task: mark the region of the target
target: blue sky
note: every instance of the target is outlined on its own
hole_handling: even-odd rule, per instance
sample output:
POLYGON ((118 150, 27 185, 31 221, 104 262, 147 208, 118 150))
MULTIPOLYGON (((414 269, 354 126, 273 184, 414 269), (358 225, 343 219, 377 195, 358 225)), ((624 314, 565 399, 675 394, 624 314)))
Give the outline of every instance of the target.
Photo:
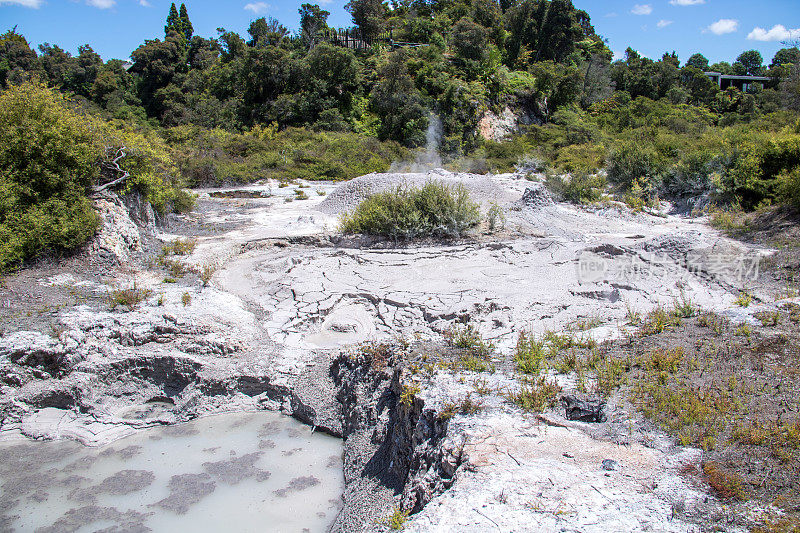
MULTIPOLYGON (((683 62, 694 52, 702 52, 713 62, 723 60, 732 61, 740 52, 750 49, 760 50, 768 63, 787 37, 800 39, 800 0, 573 0, 576 6, 589 12, 598 32, 609 40, 610 47, 619 57, 629 45, 647 57, 659 58, 663 52, 675 50, 683 62)), ((145 40, 163 36, 163 25, 171 2, 163 0, 0 0, 0 31, 16 26, 34 46, 48 41, 75 53, 79 45, 88 43, 105 58, 127 58, 130 52, 145 40)), ((218 26, 245 34, 250 21, 260 16, 273 16, 292 29, 298 26, 297 10, 303 0, 232 0, 227 1, 191 0, 186 2, 197 35, 215 37, 218 26)), ((325 0, 321 5, 332 13, 329 22, 336 26, 350 26, 350 16, 342 9, 347 0, 325 0)))

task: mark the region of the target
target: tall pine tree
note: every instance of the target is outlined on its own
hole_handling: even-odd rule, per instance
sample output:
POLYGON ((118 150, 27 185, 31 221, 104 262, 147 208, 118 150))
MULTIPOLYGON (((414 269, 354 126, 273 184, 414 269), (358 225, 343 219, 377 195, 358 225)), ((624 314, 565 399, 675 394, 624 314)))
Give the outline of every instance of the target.
POLYGON ((180 17, 175 3, 172 3, 169 14, 167 18, 167 23, 164 29, 165 35, 169 35, 170 32, 175 32, 182 33, 180 30, 180 17))
POLYGON ((188 12, 186 6, 182 2, 180 9, 180 17, 181 31, 185 37, 187 42, 191 41, 193 34, 193 26, 189 19, 188 12))

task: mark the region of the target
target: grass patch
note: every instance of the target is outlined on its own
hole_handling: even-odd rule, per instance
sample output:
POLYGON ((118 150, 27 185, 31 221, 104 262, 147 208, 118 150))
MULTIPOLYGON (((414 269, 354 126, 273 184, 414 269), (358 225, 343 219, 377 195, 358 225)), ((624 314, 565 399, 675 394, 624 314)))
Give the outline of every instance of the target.
POLYGON ((507 399, 516 405, 527 411, 540 413, 555 405, 558 394, 562 389, 555 382, 549 381, 544 377, 535 377, 537 378, 523 380, 520 389, 507 395, 507 399))
POLYGON ((542 369, 546 359, 545 352, 544 340, 538 338, 533 335, 522 331, 519 336, 514 355, 514 362, 518 371, 525 374, 537 375, 542 369))
POLYGON ((140 303, 148 298, 153 293, 148 289, 142 289, 137 287, 135 283, 134 283, 133 287, 125 289, 116 289, 108 292, 107 297, 109 304, 113 310, 118 307, 124 307, 131 311, 133 311, 140 303))
POLYGON ((422 391, 419 385, 415 383, 404 384, 400 396, 400 404, 406 407, 410 407, 413 403, 413 401, 417 395, 422 391))
POLYGON ((385 520, 386 526, 391 530, 403 530, 408 520, 410 513, 409 511, 404 511, 398 508, 385 520))
POLYGON ((197 238, 192 238, 190 239, 179 239, 163 244, 161 251, 161 256, 164 257, 172 255, 184 256, 188 256, 195 250, 197 243, 197 238))
POLYGON ((731 499, 742 500, 747 499, 746 494, 743 488, 741 479, 738 475, 725 471, 717 462, 705 462, 702 467, 705 478, 716 494, 721 498, 731 500, 731 499))
POLYGON ((466 188, 462 185, 448 186, 441 182, 432 181, 419 188, 411 187, 401 187, 371 196, 365 200, 351 213, 343 215, 340 221, 340 230, 346 234, 363 234, 390 237, 396 239, 409 239, 432 236, 437 237, 460 237, 469 230, 477 226, 481 218, 478 204, 472 201, 466 188))
POLYGON ((452 402, 445 404, 444 408, 438 415, 441 420, 448 420, 457 414, 466 415, 475 414, 481 411, 483 407, 483 403, 472 400, 471 394, 467 394, 464 398, 456 402, 452 402))

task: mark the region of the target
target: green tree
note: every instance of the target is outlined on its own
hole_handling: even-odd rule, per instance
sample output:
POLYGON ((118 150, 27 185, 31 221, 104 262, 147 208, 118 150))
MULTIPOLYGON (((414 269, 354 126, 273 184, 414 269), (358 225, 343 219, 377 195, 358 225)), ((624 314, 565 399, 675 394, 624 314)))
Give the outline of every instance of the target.
POLYGON ((507 59, 509 66, 523 67, 532 62, 551 60, 559 62, 564 61, 575 49, 575 44, 585 38, 591 27, 586 13, 575 9, 570 0, 522 0, 509 9, 506 14, 508 37, 506 41, 507 59))
POLYGON ((354 24, 359 28, 365 38, 372 38, 376 37, 383 31, 384 23, 384 19, 387 9, 382 0, 350 0, 345 6, 345 10, 350 13, 354 24))
POLYGON ((751 50, 741 53, 735 62, 741 64, 744 69, 744 71, 747 75, 758 76, 763 75, 764 71, 762 54, 755 50, 751 50))
POLYGON ((6 87, 9 81, 20 81, 37 77, 40 71, 37 55, 30 47, 26 39, 13 28, 0 36, 0 87, 6 87))
POLYGON ((695 68, 705 72, 709 70, 709 61, 706 57, 699 53, 696 53, 690 57, 685 66, 687 66, 695 68))
POLYGON ((304 40, 311 46, 316 42, 318 33, 328 28, 327 19, 331 12, 321 9, 317 4, 301 4, 299 11, 301 34, 304 40))
POLYGON ((796 47, 792 48, 784 48, 778 51, 773 58, 771 66, 773 67, 800 64, 800 49, 796 47))
POLYGON ((175 3, 172 3, 170 9, 168 16, 166 20, 166 24, 164 30, 165 36, 169 35, 171 32, 180 33, 181 22, 179 13, 175 3))
POLYGON ((711 71, 715 72, 719 72, 723 74, 729 75, 733 74, 733 68, 731 64, 727 62, 718 62, 713 64, 709 67, 711 71))
POLYGON ((704 105, 709 104, 720 88, 702 71, 693 67, 684 67, 681 71, 681 75, 684 87, 689 91, 691 104, 699 105, 704 105))
POLYGON ((279 44, 289 33, 288 29, 277 20, 271 17, 268 20, 262 17, 251 22, 248 32, 251 36, 251 40, 248 44, 251 46, 274 46, 279 44))
POLYGON ((380 119, 379 136, 382 140, 391 139, 413 147, 422 145, 425 141, 425 131, 428 125, 428 113, 422 103, 422 99, 408 71, 406 64, 406 53, 403 49, 391 54, 388 61, 379 71, 379 78, 370 95, 370 105, 380 119))
POLYGON ((192 40, 194 32, 193 26, 189 18, 188 11, 185 5, 182 2, 180 9, 180 13, 179 17, 180 21, 180 31, 184 36, 188 42, 192 40))

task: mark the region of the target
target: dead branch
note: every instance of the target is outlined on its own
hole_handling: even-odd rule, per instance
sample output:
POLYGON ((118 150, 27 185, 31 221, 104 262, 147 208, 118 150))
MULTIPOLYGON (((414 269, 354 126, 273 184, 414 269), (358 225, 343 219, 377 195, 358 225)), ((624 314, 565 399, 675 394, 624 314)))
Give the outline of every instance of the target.
MULTIPOLYGON (((107 169, 117 173, 119 177, 103 185, 94 187, 93 192, 98 193, 124 182, 130 175, 130 174, 119 166, 119 161, 127 156, 127 147, 123 146, 116 150, 115 158, 110 161, 103 162, 102 165, 107 169)), ((107 146, 106 151, 111 150, 107 146)))

